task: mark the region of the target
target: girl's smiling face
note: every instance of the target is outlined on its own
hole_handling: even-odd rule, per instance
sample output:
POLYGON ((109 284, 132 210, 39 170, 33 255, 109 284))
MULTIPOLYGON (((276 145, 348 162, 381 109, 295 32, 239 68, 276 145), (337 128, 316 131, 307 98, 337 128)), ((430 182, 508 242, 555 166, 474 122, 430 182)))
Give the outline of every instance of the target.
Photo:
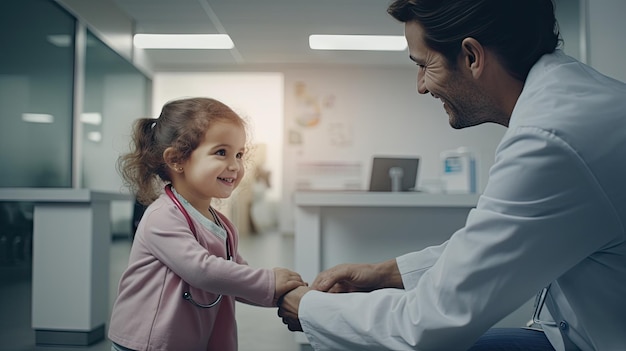
POLYGON ((216 198, 228 198, 244 177, 244 156, 246 141, 246 134, 243 126, 232 122, 217 121, 212 123, 205 135, 204 140, 191 154, 190 158, 183 163, 185 189, 192 194, 187 194, 190 198, 185 197, 192 203, 194 198, 202 202, 216 198))

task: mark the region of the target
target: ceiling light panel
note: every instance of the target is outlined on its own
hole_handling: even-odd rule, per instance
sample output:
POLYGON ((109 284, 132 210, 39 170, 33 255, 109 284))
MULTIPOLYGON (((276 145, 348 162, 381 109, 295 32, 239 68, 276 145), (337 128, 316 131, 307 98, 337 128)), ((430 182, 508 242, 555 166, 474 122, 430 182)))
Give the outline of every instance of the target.
POLYGON ((406 40, 404 36, 379 35, 309 35, 309 45, 311 49, 320 50, 352 50, 375 51, 401 51, 406 50, 407 46, 406 40))
POLYGON ((133 41, 135 47, 146 49, 230 49, 234 48, 234 44, 230 37, 226 34, 135 34, 133 41))

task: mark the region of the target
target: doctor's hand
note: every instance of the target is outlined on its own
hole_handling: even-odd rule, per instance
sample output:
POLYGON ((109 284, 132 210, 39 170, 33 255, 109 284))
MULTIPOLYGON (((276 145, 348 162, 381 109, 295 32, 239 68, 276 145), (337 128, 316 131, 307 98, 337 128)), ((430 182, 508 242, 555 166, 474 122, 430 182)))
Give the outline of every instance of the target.
POLYGON ((307 292, 311 290, 308 286, 301 286, 287 293, 280 298, 278 304, 278 316, 282 318, 283 323, 287 325, 290 331, 302 331, 302 327, 299 320, 299 307, 301 299, 307 292))
POLYGON ((367 292, 383 288, 404 288, 400 273, 395 259, 375 264, 341 264, 319 273, 312 284, 312 288, 317 290, 334 293, 357 292, 367 292))

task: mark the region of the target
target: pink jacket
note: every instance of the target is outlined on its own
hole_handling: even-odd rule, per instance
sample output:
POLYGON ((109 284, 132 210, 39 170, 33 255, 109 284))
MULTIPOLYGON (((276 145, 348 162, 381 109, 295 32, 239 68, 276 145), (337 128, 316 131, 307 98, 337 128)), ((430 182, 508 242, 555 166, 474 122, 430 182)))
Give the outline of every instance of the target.
POLYGON ((235 227, 222 213, 217 214, 226 228, 233 253, 233 261, 226 260, 225 231, 186 205, 197 232, 198 241, 193 235, 184 216, 167 195, 163 195, 148 207, 138 227, 131 250, 128 267, 122 276, 119 284, 118 295, 113 308, 108 336, 115 343, 134 350, 170 350, 183 351, 218 350, 222 351, 237 350, 237 331, 235 319, 235 300, 267 307, 272 306, 275 288, 274 272, 270 269, 251 268, 237 251, 238 239, 235 227), (184 291, 190 291, 195 301, 206 304, 214 301, 220 293, 224 295, 220 303, 212 308, 198 308, 182 297, 184 291))

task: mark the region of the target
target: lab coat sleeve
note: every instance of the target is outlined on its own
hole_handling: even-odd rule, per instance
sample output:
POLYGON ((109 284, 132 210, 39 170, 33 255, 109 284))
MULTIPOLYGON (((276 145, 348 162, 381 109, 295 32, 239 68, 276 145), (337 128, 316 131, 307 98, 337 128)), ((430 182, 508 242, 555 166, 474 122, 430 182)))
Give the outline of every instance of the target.
POLYGON ((397 257, 396 260, 397 265, 402 277, 404 289, 408 290, 414 288, 421 277, 437 260, 447 245, 447 241, 443 243, 443 244, 426 248, 420 251, 410 253, 397 257))
POLYGON ((598 224, 615 225, 615 214, 593 176, 568 144, 549 131, 526 127, 519 127, 509 131, 499 146, 489 182, 476 208, 470 211, 464 228, 453 234, 446 245, 398 259, 402 271, 420 277, 405 290, 385 289, 369 293, 332 294, 313 291, 306 294, 301 301, 298 315, 305 334, 315 350, 465 350, 487 329, 530 299, 543 287, 602 246, 609 244, 598 224), (416 265, 412 271, 409 267, 412 260, 416 265))

